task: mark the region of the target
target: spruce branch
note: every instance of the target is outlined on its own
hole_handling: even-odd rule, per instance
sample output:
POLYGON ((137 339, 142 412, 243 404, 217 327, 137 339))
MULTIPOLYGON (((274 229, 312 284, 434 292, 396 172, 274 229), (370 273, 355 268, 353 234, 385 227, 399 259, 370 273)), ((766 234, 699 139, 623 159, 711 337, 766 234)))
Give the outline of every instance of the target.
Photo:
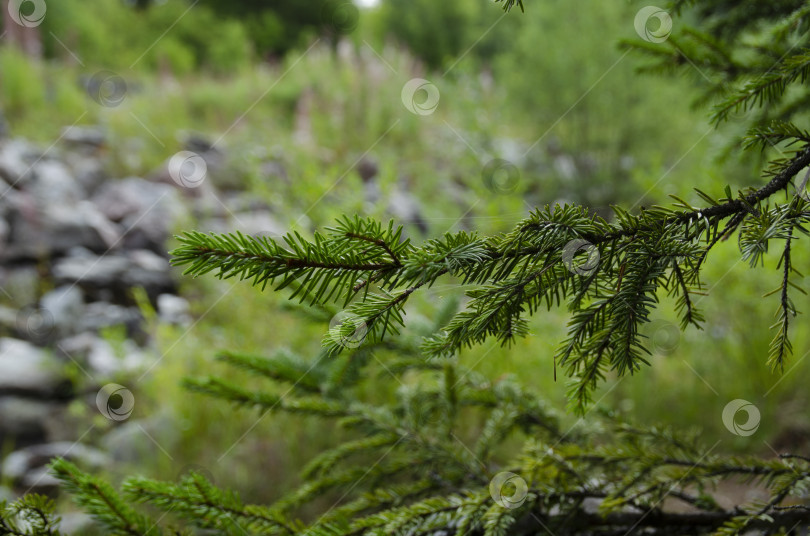
MULTIPOLYGON (((340 305, 353 320, 331 328, 314 362, 283 351, 264 357, 225 352, 220 361, 271 382, 278 390, 254 391, 216 378, 186 379, 188 389, 238 404, 334 420, 349 437, 311 461, 304 471, 302 484, 271 506, 249 505, 194 473, 175 484, 134 477, 124 482, 125 501, 108 485, 60 459, 53 469, 77 499, 112 534, 160 534, 162 529, 128 503, 142 504, 218 534, 302 534, 310 536, 377 534, 558 534, 697 533, 737 534, 750 530, 781 534, 790 526, 810 524, 810 508, 792 503, 804 499, 810 489, 810 462, 799 454, 770 460, 709 454, 692 435, 630 426, 609 415, 594 416, 591 430, 561 434, 556 416, 539 397, 510 378, 491 380, 459 366, 454 354, 493 338, 505 345, 529 332, 528 318, 543 308, 566 306, 570 314, 567 337, 554 357, 575 381, 569 397, 582 413, 595 387, 611 371, 634 374, 648 361, 642 330, 664 290, 673 297, 682 328, 704 322, 690 295, 701 291, 700 271, 713 247, 738 232, 741 257, 755 265, 764 264, 773 241, 784 242, 780 262, 779 311, 770 363, 780 369, 789 350, 788 321, 796 312, 787 287, 795 288, 792 248, 800 233, 807 236, 810 214, 802 194, 773 201, 810 162, 810 134, 796 122, 810 100, 796 83, 810 77, 810 62, 805 33, 810 27, 810 7, 802 0, 778 2, 674 0, 674 12, 691 7, 702 27, 671 36, 663 46, 646 43, 627 44, 655 60, 648 70, 674 72, 700 65, 708 74, 701 102, 716 101, 714 121, 727 120, 733 111, 746 111, 752 123, 743 148, 794 147, 787 155, 770 161, 764 173, 768 184, 716 198, 696 188, 702 208, 674 195, 673 206, 654 206, 633 214, 616 206, 610 222, 581 207, 562 206, 538 208, 508 233, 483 238, 475 233, 449 233, 417 246, 402 238, 402 228, 368 219, 341 217, 334 226, 307 238, 293 232, 278 240, 234 234, 185 233, 172 261, 194 277, 208 273, 291 291, 291 298, 320 307, 321 315, 340 305), (416 335, 400 332, 408 300, 443 278, 467 288, 466 308, 444 307, 433 325, 416 335), (770 495, 764 502, 724 509, 707 490, 723 479, 762 485, 770 495), (525 495, 509 505, 497 500, 492 484, 505 469, 523 480, 525 495), (331 493, 340 493, 342 503, 308 525, 293 517, 331 493), (690 505, 689 512, 669 511, 661 504, 670 496, 690 505), (374 371, 373 351, 393 355, 390 367, 374 371), (512 457, 512 438, 526 439, 522 454, 512 457), (387 393, 383 400, 369 399, 369 391, 387 393)), ((37 536, 55 528, 50 504, 32 498, 21 506, 0 505, 0 533, 29 534, 16 518, 29 514, 37 536)), ((522 0, 499 0, 507 12, 522 0)))
POLYGON ((341 404, 316 397, 301 397, 278 395, 268 393, 251 391, 215 377, 191 379, 182 380, 184 387, 194 392, 225 400, 241 406, 254 407, 268 411, 272 410, 320 416, 343 416, 347 414, 346 410, 341 404))
POLYGON ((51 463, 51 469, 67 491, 73 494, 76 502, 108 529, 108 533, 113 535, 132 536, 161 535, 163 533, 152 520, 137 512, 106 482, 81 471, 73 464, 60 458, 51 463))
POLYGON ((0 502, 0 534, 6 534, 12 536, 61 536, 58 528, 60 519, 55 513, 55 504, 53 500, 45 496, 33 493, 25 495, 10 503, 4 500, 0 502))
POLYGON ((781 285, 780 302, 777 314, 777 321, 772 327, 778 330, 771 344, 768 364, 774 369, 783 370, 786 357, 792 353, 792 344, 788 337, 790 318, 796 315, 796 310, 787 292, 790 285, 790 274, 792 270, 791 257, 791 242, 793 238, 793 231, 792 227, 787 230, 784 249, 780 260, 783 270, 783 277, 781 285))
POLYGON ((177 484, 136 477, 127 479, 122 486, 124 491, 134 502, 151 504, 164 511, 173 513, 187 519, 202 528, 214 528, 232 535, 245 534, 247 530, 256 531, 262 534, 275 535, 296 534, 301 527, 293 524, 275 509, 254 505, 245 505, 234 492, 220 490, 206 480, 204 476, 198 473, 193 472, 183 477, 177 484))
POLYGON ((730 95, 727 101, 716 106, 712 119, 716 123, 726 120, 733 111, 747 111, 753 107, 759 107, 782 98, 788 87, 795 82, 803 83, 810 75, 810 50, 804 49, 799 52, 782 59, 765 74, 747 82, 741 87, 730 95))
MULTIPOLYGON (((557 359, 572 374, 582 374, 574 391, 579 408, 584 407, 589 394, 610 367, 620 374, 636 372, 646 362, 639 330, 656 304, 658 289, 663 288, 676 295, 683 325, 698 325, 702 319, 689 298, 692 283, 699 285, 699 269, 710 248, 742 224, 741 241, 743 257, 754 263, 761 262, 771 239, 783 236, 785 219, 761 206, 769 197, 786 188, 797 173, 810 164, 810 145, 804 145, 792 157, 772 163, 770 182, 757 190, 720 200, 698 191, 708 205, 700 209, 677 197, 673 208, 652 207, 635 216, 617 207, 615 223, 591 216, 586 209, 570 206, 538 209, 506 235, 481 238, 472 233, 450 233, 417 247, 401 239, 402 229, 365 219, 342 218, 336 226, 308 241, 295 232, 278 241, 241 235, 207 235, 191 232, 180 238, 183 245, 174 252, 174 264, 188 265, 186 272, 196 276, 218 268, 218 277, 240 277, 262 286, 277 280, 276 289, 295 286, 291 297, 323 305, 334 298, 344 299, 345 312, 354 320, 336 325, 322 340, 327 354, 333 356, 345 350, 347 341, 357 344, 377 344, 404 325, 404 306, 412 294, 444 277, 452 277, 471 287, 467 307, 447 323, 443 333, 426 340, 423 348, 428 356, 445 357, 494 337, 503 345, 529 333, 526 317, 534 315, 541 306, 550 309, 567 299, 573 322, 569 339, 557 359), (577 316, 584 301, 597 308, 608 299, 608 309, 589 318, 577 316), (586 244, 587 257, 566 251, 571 244, 586 244), (591 255, 600 260, 591 274, 591 255), (721 221, 732 218, 721 232, 721 221), (577 328, 579 321, 593 323, 577 328), (380 290, 371 293, 372 283, 380 290)), ((768 134, 772 138, 779 133, 804 137, 801 131, 782 125, 768 134)))

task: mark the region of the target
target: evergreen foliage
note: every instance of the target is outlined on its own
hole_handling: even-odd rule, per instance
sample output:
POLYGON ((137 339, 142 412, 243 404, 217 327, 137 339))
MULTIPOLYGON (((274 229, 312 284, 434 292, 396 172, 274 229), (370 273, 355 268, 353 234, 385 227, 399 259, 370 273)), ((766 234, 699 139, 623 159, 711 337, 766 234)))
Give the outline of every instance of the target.
MULTIPOLYGON (((689 9, 701 26, 682 30, 662 44, 636 42, 623 44, 651 58, 646 70, 677 71, 695 65, 706 74, 704 100, 716 102, 712 119, 719 123, 741 110, 752 127, 739 148, 781 153, 764 167, 764 185, 712 195, 698 190, 700 207, 674 195, 672 205, 647 207, 634 214, 617 207, 612 222, 574 205, 538 208, 508 233, 496 236, 452 232, 417 246, 404 238, 400 227, 357 217, 340 219, 335 226, 309 238, 293 232, 280 240, 236 234, 185 233, 173 259, 193 277, 208 273, 289 291, 290 297, 311 307, 343 307, 348 318, 324 336, 322 352, 312 360, 285 351, 268 358, 224 352, 221 361, 269 381, 273 387, 258 391, 213 377, 185 380, 190 390, 264 412, 288 412, 336 422, 347 431, 344 441, 312 460, 302 473, 302 484, 270 506, 245 504, 235 492, 219 489, 195 472, 172 484, 135 477, 125 480, 120 492, 62 459, 53 464, 54 473, 110 534, 181 534, 199 527, 217 534, 566 534, 689 533, 740 534, 752 530, 779 535, 810 524, 810 509, 802 504, 810 485, 810 459, 790 454, 771 460, 717 455, 696 437, 661 429, 640 429, 604 413, 566 431, 543 399, 510 378, 491 380, 461 366, 455 358, 462 349, 493 339, 505 345, 528 333, 527 318, 543 308, 566 306, 570 314, 568 334, 555 355, 556 362, 572 380, 570 400, 580 415, 589 409, 594 388, 612 371, 620 375, 642 371, 648 352, 641 331, 663 292, 674 297, 683 330, 706 323, 693 297, 704 290, 699 276, 715 245, 737 234, 742 259, 757 267, 773 246, 781 251, 774 298, 777 314, 769 363, 780 370, 790 357, 796 269, 790 256, 793 241, 807 234, 810 205, 800 180, 810 161, 810 135, 799 126, 809 94, 802 84, 810 72, 810 54, 806 46, 810 4, 793 2, 675 2, 675 12, 689 9), (432 325, 405 330, 405 305, 412 295, 442 280, 468 288, 468 299, 460 311, 449 305, 432 325), (767 501, 724 508, 712 496, 718 482, 737 479, 762 484, 771 494, 767 501), (338 499, 315 519, 302 519, 301 508, 323 497, 338 499), (364 382, 389 384, 394 395, 383 401, 366 399, 364 382), (512 452, 516 441, 524 441, 519 453, 512 452)), ((31 497, 0 507, 0 528, 11 534, 56 534, 52 508, 43 498, 31 497)), ((524 2, 504 0, 506 10, 524 2)))

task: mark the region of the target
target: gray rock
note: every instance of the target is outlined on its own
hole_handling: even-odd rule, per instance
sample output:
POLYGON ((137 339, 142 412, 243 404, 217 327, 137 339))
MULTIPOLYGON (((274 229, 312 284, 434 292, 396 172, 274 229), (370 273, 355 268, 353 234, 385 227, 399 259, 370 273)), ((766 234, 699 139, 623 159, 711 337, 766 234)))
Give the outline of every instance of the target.
POLYGON ((34 146, 23 140, 19 139, 4 141, 0 146, 0 177, 12 185, 22 184, 30 178, 33 164, 39 157, 39 152, 34 146))
POLYGON ((100 339, 94 343, 87 357, 87 363, 92 375, 110 379, 122 373, 130 373, 144 370, 155 361, 155 357, 143 351, 131 340, 127 339, 124 343, 119 354, 108 341, 100 339))
POLYGON ((378 182, 375 180, 370 180, 363 183, 363 197, 365 205, 365 210, 370 212, 374 211, 378 203, 382 200, 383 194, 378 182))
POLYGON ((582 509, 588 514, 594 515, 598 514, 601 505, 604 499, 600 498, 588 497, 583 500, 582 505, 582 509))
POLYGON ((14 192, 10 185, 4 180, 0 177, 0 217, 5 217, 7 207, 11 198, 8 196, 13 196, 14 192))
POLYGON ((89 146, 95 148, 102 147, 106 142, 106 134, 104 130, 98 127, 71 126, 63 128, 61 140, 67 145, 72 146, 89 146))
POLYGON ((111 221, 120 222, 131 215, 139 216, 148 211, 151 206, 159 204, 162 198, 168 195, 172 190, 166 185, 156 184, 137 177, 123 179, 106 181, 91 199, 111 221))
POLYGON ((74 153, 69 153, 66 157, 66 162, 70 167, 76 179, 86 191, 93 193, 103 183, 106 177, 105 165, 101 159, 92 157, 87 157, 74 153))
POLYGON ((423 214, 423 210, 420 202, 416 197, 398 185, 390 194, 387 210, 394 219, 399 223, 411 224, 417 228, 424 236, 428 231, 428 226, 423 214))
POLYGON ((0 178, 0 221, 3 221, 9 229, 8 221, 19 203, 21 194, 0 178))
POLYGON ((87 194, 83 187, 73 176, 69 169, 58 160, 41 160, 34 166, 32 179, 25 186, 25 190, 35 197, 37 202, 45 207, 70 205, 71 206, 86 198, 87 194))
POLYGON ((112 376, 123 369, 122 361, 116 353, 110 343, 102 339, 97 339, 90 348, 87 357, 87 364, 92 370, 94 374, 99 374, 105 376, 112 376))
POLYGON ((82 365, 89 374, 100 381, 105 378, 110 378, 120 373, 142 370, 153 363, 157 357, 141 349, 131 340, 127 339, 120 347, 114 348, 110 342, 90 332, 86 332, 60 341, 57 346, 61 352, 72 360, 82 365))
POLYGON ((0 395, 11 394, 46 397, 62 396, 69 392, 69 383, 65 377, 62 365, 57 358, 25 341, 9 338, 0 338, 0 395))
POLYGON ((149 250, 133 250, 127 253, 132 262, 132 266, 142 270, 164 273, 168 272, 170 268, 169 260, 165 257, 157 254, 149 250))
MULTIPOLYGON (((38 467, 31 467, 28 471, 18 478, 12 480, 18 486, 25 489, 25 493, 48 493, 58 487, 60 482, 50 471, 46 464, 38 467)), ((19 462, 19 458, 12 461, 19 462)), ((15 466, 10 467, 15 468, 15 466)))
POLYGON ((134 328, 142 321, 142 316, 139 310, 135 307, 130 307, 102 302, 95 302, 87 305, 84 314, 79 321, 77 325, 77 331, 97 331, 103 328, 120 325, 128 326, 134 328))
POLYGON ((91 256, 73 256, 60 259, 54 264, 52 272, 55 279, 59 284, 68 284, 77 283, 84 286, 101 287, 110 287, 122 283, 123 277, 131 262, 123 255, 109 254, 101 257, 91 256))
POLYGON ((157 299, 157 310, 161 321, 167 323, 187 326, 191 324, 192 319, 190 315, 190 305, 188 301, 181 297, 170 294, 160 294, 157 299))
POLYGON ((56 202, 49 204, 33 197, 28 193, 20 196, 11 211, 10 223, 14 231, 10 237, 9 246, 0 255, 10 260, 25 259, 38 259, 45 255, 61 254, 76 246, 80 246, 99 252, 108 251, 120 242, 121 236, 117 226, 110 222, 90 201, 80 201, 74 204, 56 202))
POLYGON ((3 461, 0 471, 4 479, 8 479, 21 487, 34 492, 40 492, 51 489, 57 486, 59 482, 49 471, 47 465, 53 458, 62 457, 78 464, 82 467, 89 470, 101 468, 109 463, 109 457, 100 450, 78 443, 66 441, 62 441, 31 446, 12 452, 3 461))
POLYGON ((87 255, 81 250, 72 250, 80 254, 59 259, 54 265, 52 273, 59 284, 68 284, 77 283, 86 289, 97 290, 102 287, 123 290, 133 287, 143 287, 149 295, 155 297, 160 293, 172 291, 175 286, 167 259, 147 250, 136 250, 121 254, 109 254, 102 256, 87 255))
POLYGON ((158 184, 139 178, 129 178, 116 181, 109 181, 102 185, 92 199, 95 204, 111 221, 119 223, 125 231, 123 247, 127 249, 143 248, 158 252, 165 251, 164 243, 173 227, 179 219, 187 217, 185 206, 174 188, 166 184, 158 184))
POLYGON ((3 250, 5 248, 10 231, 9 227, 5 220, 0 217, 0 250, 3 250))
POLYGON ((49 440, 46 422, 51 414, 60 407, 54 403, 16 397, 0 397, 0 442, 13 441, 14 445, 37 443, 49 440))
POLYGON ((83 315, 84 307, 84 302, 82 294, 79 288, 74 285, 65 285, 58 288, 45 294, 40 301, 40 305, 41 309, 48 312, 53 323, 54 336, 65 337, 76 333, 79 322, 83 315))
POLYGON ((87 331, 62 339, 55 344, 55 348, 60 352, 63 357, 76 362, 86 363, 86 359, 93 346, 100 338, 92 332, 87 331))
POLYGON ((90 533, 94 534, 98 533, 98 524, 92 516, 83 512, 69 512, 60 514, 61 521, 59 525, 60 534, 73 535, 84 535, 90 533))
POLYGON ((144 249, 129 251, 128 256, 131 262, 123 277, 124 284, 129 287, 142 287, 153 297, 160 293, 173 290, 175 286, 170 271, 169 259, 144 249))
POLYGON ((65 255, 69 257, 88 258, 96 258, 96 254, 84 247, 80 246, 75 246, 68 249, 65 255))
POLYGON ((223 153, 215 146, 215 142, 198 132, 184 132, 179 135, 185 149, 207 157, 217 158, 221 158, 223 153))

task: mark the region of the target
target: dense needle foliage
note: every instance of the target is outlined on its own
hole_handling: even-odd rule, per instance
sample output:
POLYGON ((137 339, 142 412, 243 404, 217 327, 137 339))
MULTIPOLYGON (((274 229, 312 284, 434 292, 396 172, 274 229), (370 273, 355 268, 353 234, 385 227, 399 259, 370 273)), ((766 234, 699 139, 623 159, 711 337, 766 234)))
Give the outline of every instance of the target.
MULTIPOLYGON (((235 492, 218 489, 201 474, 190 473, 178 482, 162 482, 136 477, 127 478, 119 491, 61 459, 52 468, 83 509, 94 515, 110 534, 185 534, 202 527, 214 534, 551 534, 701 533, 734 534, 755 530, 776 535, 810 524, 810 510, 801 504, 810 487, 810 459, 793 454, 770 460, 724 457, 695 437, 660 429, 641 429, 603 413, 567 431, 537 393, 529 392, 512 378, 489 379, 461 366, 455 358, 464 348, 493 339, 505 344, 528 333, 527 318, 546 308, 567 307, 570 317, 567 336, 556 351, 556 364, 571 380, 570 401, 580 415, 592 407, 591 393, 609 374, 643 373, 647 351, 641 330, 664 293, 674 297, 683 330, 707 324, 692 298, 703 291, 701 272, 719 241, 737 238, 742 258, 756 267, 773 247, 781 252, 773 297, 777 315, 769 362, 778 372, 791 357, 790 333, 797 313, 790 295, 799 291, 790 249, 806 234, 810 215, 805 169, 810 165, 810 133, 801 127, 810 94, 803 85, 810 73, 810 3, 799 1, 765 2, 677 1, 671 14, 688 13, 700 24, 695 28, 681 28, 662 43, 643 41, 622 44, 647 57, 643 71, 692 73, 702 88, 697 105, 712 104, 714 123, 741 118, 750 128, 735 150, 761 151, 766 160, 762 181, 743 191, 699 192, 700 207, 675 196, 673 205, 645 207, 635 214, 617 207, 610 222, 578 206, 539 207, 509 233, 488 237, 466 232, 450 233, 418 245, 404 238, 398 225, 349 216, 310 238, 292 232, 281 240, 190 232, 182 235, 173 261, 193 277, 209 273, 291 293, 290 297, 321 311, 343 306, 343 319, 324 336, 321 354, 314 360, 284 352, 269 357, 224 353, 220 360, 282 388, 257 391, 216 378, 186 379, 189 390, 268 412, 286 412, 337 421, 349 438, 314 459, 302 472, 303 484, 272 505, 245 505, 235 492), (409 297, 440 281, 466 287, 468 298, 461 308, 450 302, 431 324, 403 330, 409 297), (771 498, 761 503, 723 507, 712 496, 716 483, 728 479, 763 484, 771 498), (392 396, 385 401, 366 400, 362 386, 367 382, 390 383, 392 396), (299 514, 323 496, 338 500, 314 517, 299 514), (517 437, 524 442, 518 454, 509 448, 517 437)), ((58 534, 50 503, 36 496, 0 508, 0 532, 12 534, 58 534)), ((504 0, 505 8, 531 9, 530 2, 504 0)))

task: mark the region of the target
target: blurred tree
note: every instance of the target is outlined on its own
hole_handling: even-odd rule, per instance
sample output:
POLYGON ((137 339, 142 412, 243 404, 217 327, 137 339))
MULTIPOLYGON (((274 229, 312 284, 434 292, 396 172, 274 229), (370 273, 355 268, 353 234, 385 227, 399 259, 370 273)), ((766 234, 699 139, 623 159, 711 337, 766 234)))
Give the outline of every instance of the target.
POLYGON ((431 0, 383 0, 381 13, 384 30, 426 63, 429 68, 437 69, 444 65, 448 58, 458 57, 467 45, 467 37, 477 18, 482 2, 475 0, 444 1, 438 2, 431 0))
POLYGON ((246 66, 251 58, 251 48, 245 25, 236 20, 222 17, 207 6, 196 5, 190 11, 185 0, 171 0, 161 4, 154 3, 142 9, 137 9, 130 3, 105 0, 64 0, 48 3, 48 14, 41 23, 46 57, 59 57, 68 62, 75 61, 74 54, 89 68, 111 70, 129 69, 133 66, 155 70, 161 67, 178 76, 203 67, 218 74, 235 72, 246 66), (172 32, 162 35, 170 27, 172 32))
POLYGON ((523 21, 513 17, 498 17, 499 11, 496 5, 489 0, 459 0, 451 2, 435 2, 431 0, 382 0, 374 16, 377 22, 375 31, 384 39, 392 38, 407 48, 431 69, 445 68, 458 59, 468 59, 474 62, 488 62, 501 53, 509 50, 511 46, 511 37, 523 21))
POLYGON ((270 2, 259 0, 201 0, 201 4, 209 7, 219 15, 243 21, 247 27, 250 38, 260 55, 273 54, 281 54, 291 48, 301 45, 303 40, 322 31, 329 23, 329 9, 336 0, 314 0, 303 2, 292 0, 274 0, 270 2))
POLYGON ((12 45, 17 47, 31 57, 42 57, 43 49, 39 25, 45 15, 44 4, 29 3, 15 3, 11 0, 2 0, 2 10, 0 14, 3 22, 2 26, 4 39, 12 45))
MULTIPOLYGON (((239 21, 244 24, 254 48, 261 56, 282 55, 289 50, 302 45, 308 40, 316 36, 322 36, 334 41, 339 36, 352 31, 356 25, 359 12, 351 0, 310 0, 303 2, 295 0, 200 0, 198 4, 210 9, 219 16, 239 21)), ((135 0, 135 4, 138 8, 145 9, 154 4, 155 0, 135 0)))

